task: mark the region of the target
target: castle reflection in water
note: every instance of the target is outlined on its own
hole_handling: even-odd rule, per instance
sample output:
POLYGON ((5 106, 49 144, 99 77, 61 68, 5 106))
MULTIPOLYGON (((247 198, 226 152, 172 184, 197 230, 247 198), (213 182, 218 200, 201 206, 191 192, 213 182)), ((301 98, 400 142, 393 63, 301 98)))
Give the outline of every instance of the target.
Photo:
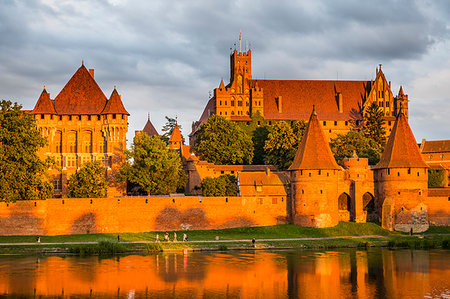
POLYGON ((39 296, 52 296, 151 298, 179 297, 198 298, 220 297, 229 298, 405 298, 450 296, 450 251, 440 250, 423 251, 419 250, 400 250, 370 249, 372 250, 310 251, 242 252, 224 253, 191 253, 186 256, 176 253, 142 256, 137 255, 104 259, 96 257, 0 257, 0 295, 39 296))

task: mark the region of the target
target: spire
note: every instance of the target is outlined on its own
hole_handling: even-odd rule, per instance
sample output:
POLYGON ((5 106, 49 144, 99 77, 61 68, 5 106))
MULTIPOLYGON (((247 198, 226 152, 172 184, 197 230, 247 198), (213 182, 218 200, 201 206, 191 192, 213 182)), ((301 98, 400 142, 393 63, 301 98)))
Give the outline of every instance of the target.
POLYGON ((223 89, 225 87, 224 84, 223 80, 222 78, 219 86, 219 89, 223 89))
POLYGON ((146 124, 143 129, 143 132, 150 136, 159 136, 158 132, 157 131, 153 125, 150 120, 150 113, 148 113, 148 119, 146 124))
POLYGON ((404 95, 404 94, 402 86, 401 85, 398 93, 399 98, 400 97, 404 95))
POLYGON ((172 134, 169 140, 169 144, 171 142, 181 142, 183 141, 181 133, 179 129, 178 124, 175 124, 175 126, 172 132, 172 134))
POLYGON ((353 150, 353 153, 351 158, 358 159, 359 158, 355 150, 353 150))
POLYGON ((115 87, 112 93, 101 114, 124 114, 129 115, 129 114, 124 107, 122 101, 121 102, 121 97, 118 93, 115 87))
POLYGON ((326 139, 314 108, 313 109, 306 130, 300 144, 293 162, 289 169, 290 170, 318 169, 339 170, 340 168, 337 164, 334 157, 331 152, 329 145, 326 139))
POLYGON ((50 98, 50 94, 46 91, 44 84, 44 88, 34 108, 31 112, 33 114, 57 114, 53 104, 50 98))
POLYGON ((413 134, 401 107, 397 117, 397 118, 379 163, 375 167, 375 169, 392 168, 428 168, 428 165, 424 161, 422 157, 413 134))

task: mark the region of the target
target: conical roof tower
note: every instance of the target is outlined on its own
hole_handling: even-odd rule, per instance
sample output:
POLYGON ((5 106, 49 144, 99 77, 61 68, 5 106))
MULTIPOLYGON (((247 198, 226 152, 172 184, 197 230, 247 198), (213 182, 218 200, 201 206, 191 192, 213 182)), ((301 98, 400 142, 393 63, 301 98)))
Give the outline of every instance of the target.
POLYGON ((50 94, 46 91, 45 86, 34 108, 31 112, 33 114, 56 114, 56 112, 53 104, 50 98, 50 94))
POLYGON ((420 153, 419 148, 410 127, 406 118, 401 108, 397 117, 391 133, 379 163, 375 167, 375 169, 392 168, 428 168, 428 166, 423 159, 420 153))
POLYGON ((314 108, 313 109, 306 130, 300 144, 293 162, 289 169, 290 171, 312 169, 320 170, 324 169, 331 170, 337 170, 341 169, 337 164, 326 139, 314 108))

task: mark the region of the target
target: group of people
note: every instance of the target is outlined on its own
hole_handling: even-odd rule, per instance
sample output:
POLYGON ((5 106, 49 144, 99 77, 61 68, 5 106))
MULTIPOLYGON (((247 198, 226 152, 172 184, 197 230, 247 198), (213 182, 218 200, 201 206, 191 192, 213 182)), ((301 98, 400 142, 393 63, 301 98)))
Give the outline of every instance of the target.
MULTIPOLYGON (((166 232, 164 236, 164 237, 163 241, 168 242, 170 241, 170 237, 169 233, 166 232)), ((188 240, 187 234, 185 232, 183 235, 183 242, 187 242, 188 240)), ((177 242, 177 235, 175 231, 173 237, 173 242, 177 242)), ((155 240, 156 242, 160 242, 159 235, 160 234, 156 234, 156 238, 155 240)))

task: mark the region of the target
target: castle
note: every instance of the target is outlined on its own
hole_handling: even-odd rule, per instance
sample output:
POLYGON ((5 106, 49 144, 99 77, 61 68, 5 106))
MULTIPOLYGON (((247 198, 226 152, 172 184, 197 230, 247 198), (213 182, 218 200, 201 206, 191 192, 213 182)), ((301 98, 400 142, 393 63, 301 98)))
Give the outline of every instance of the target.
POLYGON ((125 186, 116 182, 115 174, 122 160, 122 155, 126 148, 126 134, 128 130, 128 118, 129 114, 124 107, 120 96, 115 87, 108 100, 94 79, 94 69, 86 69, 83 63, 56 97, 52 100, 49 93, 44 88, 34 108, 30 113, 34 115, 38 129, 48 140, 47 146, 41 149, 40 155, 44 157, 48 156, 55 159, 57 167, 48 171, 54 184, 55 196, 62 196, 67 195, 67 179, 85 163, 92 161, 100 161, 107 170, 106 177, 109 183, 108 196, 122 195, 125 186))
MULTIPOLYGON (((11 206, 0 204, 0 215, 9 215, 3 221, 23 221, 24 216, 37 218, 27 232, 33 234, 44 234, 139 231, 175 229, 200 229, 287 223, 313 227, 331 227, 342 221, 366 222, 379 220, 386 229, 417 232, 426 230, 429 225, 450 225, 450 190, 447 185, 442 188, 428 188, 428 169, 437 167, 431 153, 438 151, 441 160, 445 158, 448 146, 423 141, 421 152, 408 124, 408 98, 401 87, 397 97, 393 95, 380 66, 373 81, 309 81, 255 80, 251 79, 251 52, 239 53, 235 51, 231 55, 231 81, 226 87, 222 81, 207 105, 199 121, 194 123, 190 140, 195 139, 196 130, 212 114, 218 114, 244 125, 254 121, 270 124, 275 121, 309 119, 306 130, 292 164, 287 171, 279 171, 272 165, 216 165, 200 160, 184 142, 177 124, 168 142, 168 147, 179 152, 188 177, 187 194, 196 194, 203 178, 231 174, 237 176, 238 192, 236 197, 177 196, 133 198, 125 196, 125 186, 115 183, 114 174, 119 168, 126 145, 127 120, 128 114, 115 87, 108 100, 94 80, 94 71, 81 66, 53 101, 45 88, 32 111, 40 131, 49 141, 49 145, 41 150, 41 155, 54 157, 61 167, 49 170, 55 186, 55 197, 68 194, 65 186, 68 176, 77 171, 84 162, 95 160, 103 161, 107 169, 106 176, 111 184, 106 199, 51 199, 38 204, 16 203, 11 206), (366 158, 360 158, 355 154, 338 165, 331 152, 328 142, 331 137, 347 132, 361 121, 365 107, 375 101, 381 108, 385 117, 389 138, 379 164, 370 167, 366 158), (57 217, 61 212, 66 214, 64 221, 57 217)), ((135 134, 159 135, 149 118, 143 130, 135 134)), ((23 234, 9 229, 6 233, 23 234)), ((10 227, 24 227, 22 223, 10 227)))
POLYGON ((251 121, 256 121, 258 125, 266 124, 270 125, 277 121, 308 120, 311 107, 315 105, 318 116, 322 123, 325 136, 328 140, 335 137, 339 134, 345 134, 351 129, 360 126, 365 111, 370 104, 376 102, 384 114, 386 132, 390 135, 395 118, 402 106, 404 115, 408 118, 408 97, 401 86, 397 96, 393 95, 390 81, 388 82, 380 66, 376 70, 376 79, 367 81, 333 80, 277 80, 253 79, 251 69, 251 50, 244 52, 235 51, 230 54, 230 83, 225 86, 222 79, 218 88, 214 88, 214 94, 208 102, 199 120, 193 123, 190 135, 190 144, 194 143, 197 130, 208 118, 212 114, 217 114, 243 125, 249 125, 251 121))

